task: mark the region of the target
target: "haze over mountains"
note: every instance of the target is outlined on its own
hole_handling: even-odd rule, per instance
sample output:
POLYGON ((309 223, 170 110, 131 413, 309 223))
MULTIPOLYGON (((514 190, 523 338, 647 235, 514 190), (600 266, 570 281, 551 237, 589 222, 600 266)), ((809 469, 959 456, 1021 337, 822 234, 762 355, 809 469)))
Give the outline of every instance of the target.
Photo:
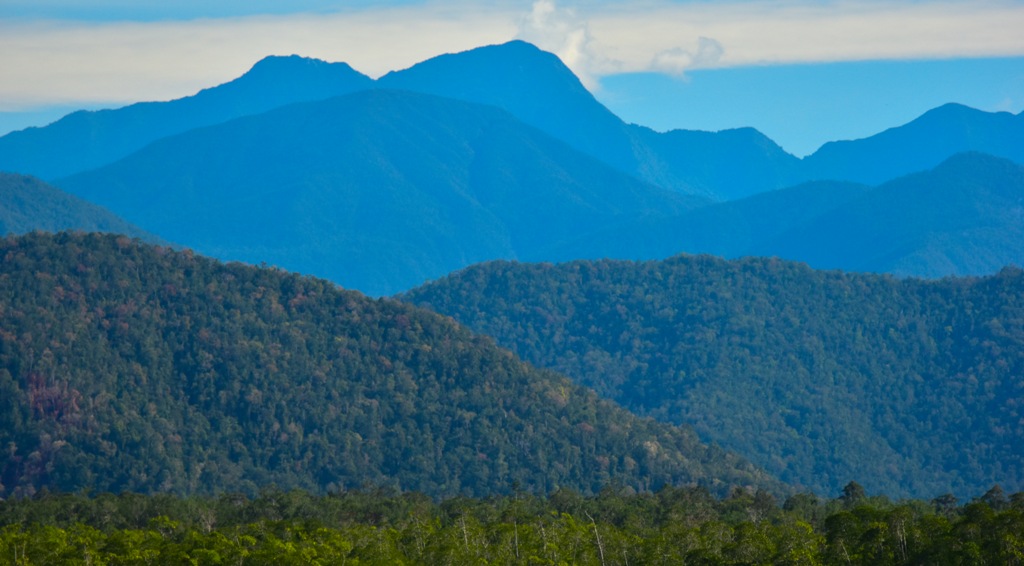
MULTIPOLYGON (((835 232, 834 222, 817 214, 838 214, 827 203, 846 200, 835 181, 879 185, 855 215, 902 221, 887 198, 890 179, 935 167, 959 151, 979 151, 1019 162, 1024 159, 1022 117, 949 105, 868 139, 829 144, 800 161, 754 130, 656 132, 622 122, 599 103, 555 56, 518 41, 435 58, 372 81, 347 66, 294 57, 268 57, 239 79, 175 102, 139 104, 112 111, 76 113, 48 127, 16 132, 0 138, 0 168, 60 178, 57 185, 102 206, 162 238, 220 258, 268 263, 322 276, 373 295, 391 294, 481 260, 504 259, 557 261, 578 258, 662 258, 681 252, 737 255, 778 255, 822 266, 926 276, 985 273, 1022 260, 1016 244, 998 227, 1013 219, 1000 211, 1013 200, 1012 193, 979 189, 978 184, 1004 181, 984 172, 977 183, 948 167, 934 169, 928 182, 947 187, 970 182, 977 191, 963 198, 1006 198, 975 207, 973 235, 958 239, 956 223, 918 222, 910 232, 900 227, 900 250, 883 252, 886 258, 854 257, 840 253, 853 232, 835 232), (351 93, 370 101, 377 91, 377 102, 359 111, 374 114, 354 119, 356 100, 329 102, 329 97, 351 93), (488 105, 499 128, 459 130, 482 116, 478 104, 488 105), (415 92, 436 95, 437 117, 424 109, 410 113, 415 92), (690 212, 715 200, 734 201, 690 212), (286 108, 291 103, 314 104, 304 110, 286 108), (795 239, 814 242, 813 250, 795 239), (288 123, 303 119, 303 129, 288 123)), ((869 221, 868 230, 894 230, 869 221)), ((945 206, 937 197, 928 206, 945 206)))
POLYGON ((39 177, 50 180, 110 163, 127 155, 162 137, 248 115, 255 114, 294 102, 316 100, 371 87, 372 80, 343 63, 330 63, 296 56, 286 57, 271 56, 262 60, 243 76, 222 85, 204 90, 192 96, 167 102, 142 102, 118 109, 75 112, 43 128, 29 128, 0 137, 0 169, 39 177))
POLYGON ((268 263, 325 277, 372 294, 390 294, 473 263, 499 257, 553 259, 547 248, 627 218, 663 217, 702 204, 701 200, 642 183, 514 119, 499 109, 405 91, 371 90, 316 102, 295 105, 164 139, 115 164, 59 181, 63 187, 171 240, 219 258, 268 263))
POLYGON ((773 256, 804 262, 817 269, 839 269, 924 277, 992 274, 1007 265, 1022 265, 1024 254, 1024 167, 1013 162, 977 152, 955 155, 934 169, 902 177, 875 187, 846 182, 819 181, 755 195, 748 198, 699 208, 674 217, 611 227, 575 248, 573 242, 558 251, 559 255, 584 258, 594 248, 604 249, 606 257, 634 259, 663 259, 683 250, 732 258, 748 256, 773 256))

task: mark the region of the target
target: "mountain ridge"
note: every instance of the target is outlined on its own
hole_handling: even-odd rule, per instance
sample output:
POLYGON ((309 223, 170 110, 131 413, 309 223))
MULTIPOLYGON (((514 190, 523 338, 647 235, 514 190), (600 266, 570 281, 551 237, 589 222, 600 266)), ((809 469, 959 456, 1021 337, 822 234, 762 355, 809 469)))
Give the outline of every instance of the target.
POLYGON ((0 235, 18 235, 34 231, 55 232, 71 230, 75 231, 117 233, 132 236, 154 244, 164 243, 158 238, 129 223, 100 206, 87 202, 33 177, 0 172, 0 235))
POLYGON ((204 89, 194 95, 165 102, 142 102, 115 109, 74 112, 47 126, 16 131, 0 137, 0 170, 7 170, 51 180, 107 164, 142 148, 158 139, 194 128, 215 124, 236 117, 264 111, 289 103, 328 97, 370 87, 373 80, 354 70, 346 63, 331 63, 294 56, 268 56, 258 62, 245 74, 224 84, 204 89))
POLYGON ((433 496, 489 495, 521 489, 544 494, 562 486, 593 494, 612 481, 643 491, 669 484, 699 483, 714 491, 757 485, 784 493, 787 489, 737 456, 700 443, 692 431, 639 418, 552 373, 532 367, 440 315, 391 300, 374 300, 323 281, 270 269, 219 263, 195 254, 140 244, 122 236, 63 233, 0 239, 0 340, 0 439, 6 447, 0 457, 0 495, 30 495, 40 489, 196 493, 257 492, 272 485, 323 492, 374 485, 421 491, 433 496))
POLYGON ((1024 272, 1012 267, 982 278, 952 278, 930 281, 834 271, 816 271, 803 264, 772 258, 725 259, 682 255, 660 261, 577 261, 551 265, 499 261, 473 266, 404 294, 399 297, 458 320, 539 366, 554 369, 642 414, 694 426, 699 434, 744 455, 787 482, 821 493, 837 493, 852 479, 871 492, 897 497, 934 497, 945 492, 965 497, 999 484, 1012 492, 1024 484, 1024 460, 1020 372, 1024 367, 1024 272))
POLYGON ((642 183, 521 122, 498 108, 406 91, 371 89, 325 100, 292 105, 164 139, 119 162, 59 181, 62 188, 106 207, 152 232, 218 258, 269 263, 304 273, 313 273, 376 296, 394 293, 475 262, 498 258, 565 259, 544 252, 560 240, 580 237, 601 226, 631 218, 663 216, 704 202, 642 183))

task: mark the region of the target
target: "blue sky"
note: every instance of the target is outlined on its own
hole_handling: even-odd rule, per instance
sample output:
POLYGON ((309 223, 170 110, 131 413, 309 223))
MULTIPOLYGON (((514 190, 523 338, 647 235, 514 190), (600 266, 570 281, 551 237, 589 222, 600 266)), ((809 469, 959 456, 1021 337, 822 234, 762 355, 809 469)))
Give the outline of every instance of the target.
POLYGON ((833 0, 686 0, 506 0, 484 3, 459 0, 409 1, 266 0, 157 2, 152 0, 1 0, 0 11, 0 132, 46 123, 75 108, 114 107, 141 100, 168 100, 233 79, 265 55, 293 53, 348 63, 374 77, 432 56, 520 38, 560 55, 600 100, 625 119, 661 130, 682 128, 714 130, 747 125, 757 127, 789 150, 802 156, 828 140, 862 137, 905 122, 944 102, 959 102, 990 111, 1022 112, 1024 103, 1024 1, 833 0))

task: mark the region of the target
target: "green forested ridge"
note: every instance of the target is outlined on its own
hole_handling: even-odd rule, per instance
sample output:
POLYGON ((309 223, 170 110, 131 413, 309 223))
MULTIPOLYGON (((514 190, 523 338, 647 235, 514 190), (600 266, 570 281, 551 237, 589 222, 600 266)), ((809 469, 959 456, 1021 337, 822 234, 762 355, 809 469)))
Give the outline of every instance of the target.
POLYGON ((104 232, 124 234, 154 242, 159 240, 125 221, 102 207, 87 202, 32 177, 0 172, 0 235, 21 234, 37 230, 51 232, 74 230, 104 232))
POLYGON ((555 369, 636 411, 671 422, 692 424, 700 435, 740 453, 787 481, 829 494, 852 479, 860 481, 871 490, 896 496, 932 497, 940 493, 970 494, 997 483, 1019 491, 1024 481, 1024 272, 1010 267, 990 277, 926 281, 873 275, 815 271, 801 264, 772 259, 721 260, 707 256, 678 256, 662 262, 580 261, 558 265, 497 262, 475 266, 406 294, 405 299, 456 318, 538 365, 555 369))
POLYGON ((116 235, 33 234, 0 240, 0 448, 0 496, 32 494, 40 489, 195 493, 252 492, 271 484, 320 492, 369 484, 419 490, 431 495, 492 494, 518 487, 543 493, 562 486, 590 493, 613 481, 639 490, 696 482, 718 491, 737 485, 783 489, 744 460, 699 443, 692 431, 636 417, 562 377, 533 368, 446 318, 394 300, 372 300, 318 279, 236 264, 223 264, 185 252, 144 245, 116 235))
POLYGON ((700 488, 665 488, 655 493, 627 494, 610 488, 588 498, 564 489, 543 498, 520 493, 484 499, 454 498, 437 503, 420 494, 377 491, 339 492, 317 497, 298 491, 265 490, 255 499, 229 493, 215 498, 99 494, 95 496, 47 494, 31 499, 0 501, 0 564, 332 564, 590 564, 603 566, 637 564, 864 564, 1019 564, 1024 557, 1024 493, 1008 495, 997 486, 963 505, 949 494, 929 501, 893 501, 867 494, 853 481, 837 499, 823 500, 801 493, 779 502, 766 493, 737 490, 718 500, 700 488))

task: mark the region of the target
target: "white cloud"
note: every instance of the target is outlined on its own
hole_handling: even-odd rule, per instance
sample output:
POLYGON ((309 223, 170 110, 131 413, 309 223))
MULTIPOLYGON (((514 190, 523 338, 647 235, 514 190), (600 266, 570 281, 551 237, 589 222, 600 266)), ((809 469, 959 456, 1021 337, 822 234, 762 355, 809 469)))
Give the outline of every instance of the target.
POLYGON ((0 112, 78 101, 122 102, 176 98, 237 77, 263 56, 274 54, 297 54, 333 61, 345 61, 364 73, 375 76, 413 64, 431 56, 510 40, 516 35, 515 13, 496 10, 478 11, 454 7, 416 6, 327 14, 304 14, 181 21, 85 23, 64 21, 0 22, 0 112))
POLYGON ((724 49, 718 41, 705 37, 698 37, 696 50, 687 50, 680 47, 675 47, 658 52, 653 58, 649 66, 650 70, 662 72, 674 75, 680 75, 685 71, 690 69, 709 68, 714 67, 721 59, 724 49))
POLYGON ((594 60, 600 57, 592 48, 590 35, 586 21, 574 8, 559 8, 553 0, 535 0, 528 15, 522 19, 519 26, 518 38, 532 43, 543 49, 556 54, 568 66, 573 70, 588 87, 596 86, 596 81, 590 71, 594 60))
POLYGON ((815 2, 810 0, 770 1, 676 3, 653 2, 629 9, 617 5, 593 14, 587 26, 596 41, 617 47, 617 58, 630 70, 650 70, 651 54, 681 52, 694 53, 692 46, 701 36, 715 41, 722 50, 714 61, 694 57, 693 66, 722 67, 782 63, 825 62, 860 60, 937 58, 1024 55, 1024 43, 1019 30, 1024 29, 1024 3, 996 0, 960 1, 837 1, 815 2))
POLYGON ((0 20, 0 111, 79 102, 122 102, 180 97, 236 77, 264 55, 293 53, 348 63, 373 77, 432 56, 521 37, 559 55, 590 87, 603 75, 635 71, 652 71, 679 74, 695 68, 807 62, 1024 55, 1024 3, 1006 0, 951 1, 760 0, 702 1, 634 0, 619 2, 600 0, 504 0, 483 5, 466 0, 417 2, 400 5, 363 2, 339 12, 322 12, 327 0, 308 1, 322 10, 316 13, 141 22, 54 21, 0 20))

